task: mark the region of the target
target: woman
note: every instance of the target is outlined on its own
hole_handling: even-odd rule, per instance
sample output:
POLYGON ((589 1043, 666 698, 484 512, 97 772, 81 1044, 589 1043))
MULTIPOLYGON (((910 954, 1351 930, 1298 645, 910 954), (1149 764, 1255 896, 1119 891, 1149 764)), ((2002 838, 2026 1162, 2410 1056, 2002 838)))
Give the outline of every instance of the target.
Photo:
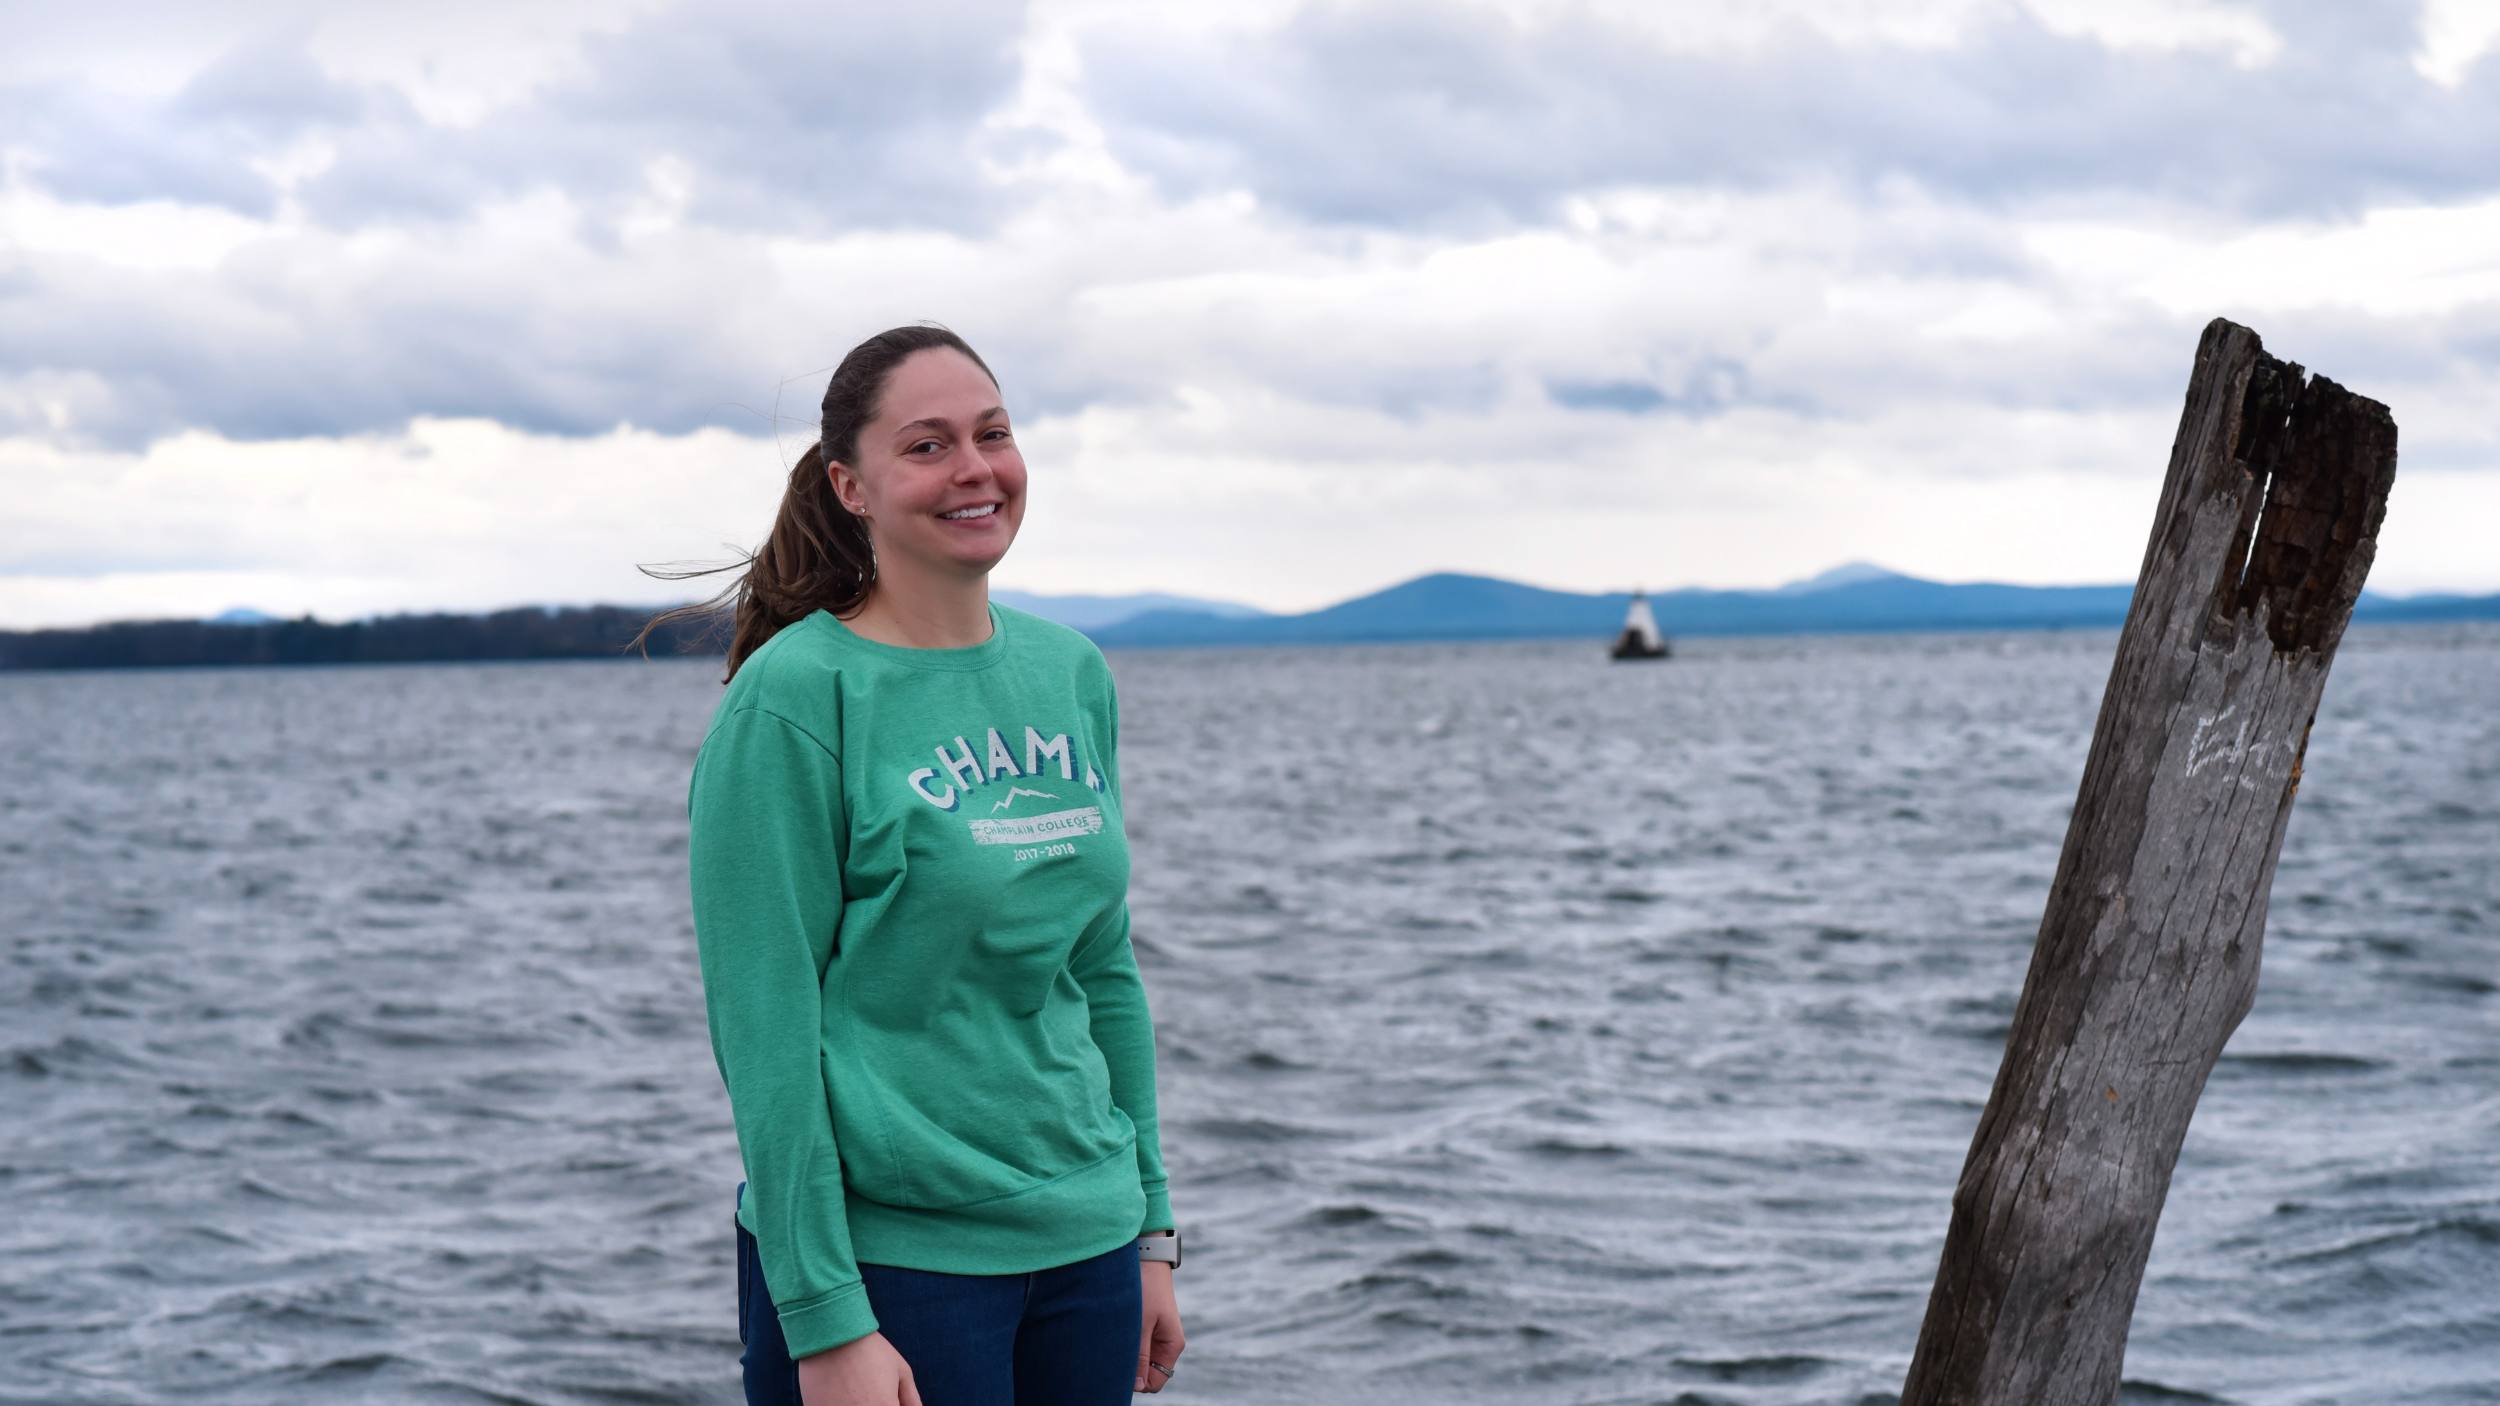
POLYGON ((727 683, 689 784, 691 898, 707 1014, 747 1176, 735 1197, 747 1400, 817 1406, 1091 1406, 1162 1389, 1184 1345, 1171 1279, 1179 1255, 1157 1136, 1152 1025, 1130 946, 1114 684, 1101 652, 1077 632, 988 600, 988 575, 1015 539, 1028 478, 994 376, 955 333, 917 325, 872 336, 842 360, 825 392, 819 442, 798 460, 768 540, 724 599, 736 599, 727 683))

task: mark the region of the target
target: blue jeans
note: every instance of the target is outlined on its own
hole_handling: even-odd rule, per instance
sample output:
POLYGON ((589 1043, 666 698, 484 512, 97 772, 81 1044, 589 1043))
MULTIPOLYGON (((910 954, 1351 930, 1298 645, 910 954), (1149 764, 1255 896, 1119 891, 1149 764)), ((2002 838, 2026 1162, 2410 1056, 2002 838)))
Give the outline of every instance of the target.
MULTIPOLYGON (((1130 1401, 1142 1325, 1142 1287, 1134 1241, 1103 1254, 1067 1265, 1017 1275, 962 1275, 867 1263, 858 1266, 880 1331, 910 1367, 924 1406, 1125 1406, 1130 1401)), ((801 1406, 797 1375, 764 1279, 753 1235, 736 1225, 741 1367, 749 1406, 801 1406)))

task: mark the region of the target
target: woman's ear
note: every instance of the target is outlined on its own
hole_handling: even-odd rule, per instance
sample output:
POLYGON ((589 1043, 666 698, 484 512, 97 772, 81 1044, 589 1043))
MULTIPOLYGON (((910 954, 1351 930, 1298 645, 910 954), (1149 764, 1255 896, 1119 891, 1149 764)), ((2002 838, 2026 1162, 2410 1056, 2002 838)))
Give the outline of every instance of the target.
POLYGON ((831 488, 838 503, 854 516, 866 521, 865 502, 856 473, 846 464, 840 461, 827 461, 825 468, 831 488))

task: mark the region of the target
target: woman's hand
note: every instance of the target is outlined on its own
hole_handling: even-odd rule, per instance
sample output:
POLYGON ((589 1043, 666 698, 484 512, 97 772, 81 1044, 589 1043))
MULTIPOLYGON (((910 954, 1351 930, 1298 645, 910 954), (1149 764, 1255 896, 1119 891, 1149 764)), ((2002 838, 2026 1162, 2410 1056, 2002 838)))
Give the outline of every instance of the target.
POLYGON ((908 1363, 879 1333, 874 1332, 844 1344, 796 1360, 802 1406, 922 1406, 922 1398, 914 1386, 908 1363))
POLYGON ((1141 1261, 1143 1312, 1135 1390, 1151 1393, 1160 1392, 1170 1379, 1170 1370, 1175 1368, 1185 1343, 1173 1285, 1173 1265, 1158 1261, 1141 1261))

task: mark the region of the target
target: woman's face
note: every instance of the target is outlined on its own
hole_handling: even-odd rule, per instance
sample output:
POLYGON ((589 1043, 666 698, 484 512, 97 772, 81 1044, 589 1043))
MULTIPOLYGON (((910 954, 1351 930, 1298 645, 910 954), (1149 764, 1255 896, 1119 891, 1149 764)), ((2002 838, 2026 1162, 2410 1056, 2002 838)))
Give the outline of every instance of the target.
POLYGON ((859 432, 856 464, 831 463, 826 471, 844 507, 867 522, 882 576, 903 562, 951 575, 979 575, 992 568, 1014 540, 1024 509, 1026 471, 997 388, 977 364, 950 347, 912 352, 888 374, 877 417, 859 432), (973 516, 946 516, 968 508, 973 516))

